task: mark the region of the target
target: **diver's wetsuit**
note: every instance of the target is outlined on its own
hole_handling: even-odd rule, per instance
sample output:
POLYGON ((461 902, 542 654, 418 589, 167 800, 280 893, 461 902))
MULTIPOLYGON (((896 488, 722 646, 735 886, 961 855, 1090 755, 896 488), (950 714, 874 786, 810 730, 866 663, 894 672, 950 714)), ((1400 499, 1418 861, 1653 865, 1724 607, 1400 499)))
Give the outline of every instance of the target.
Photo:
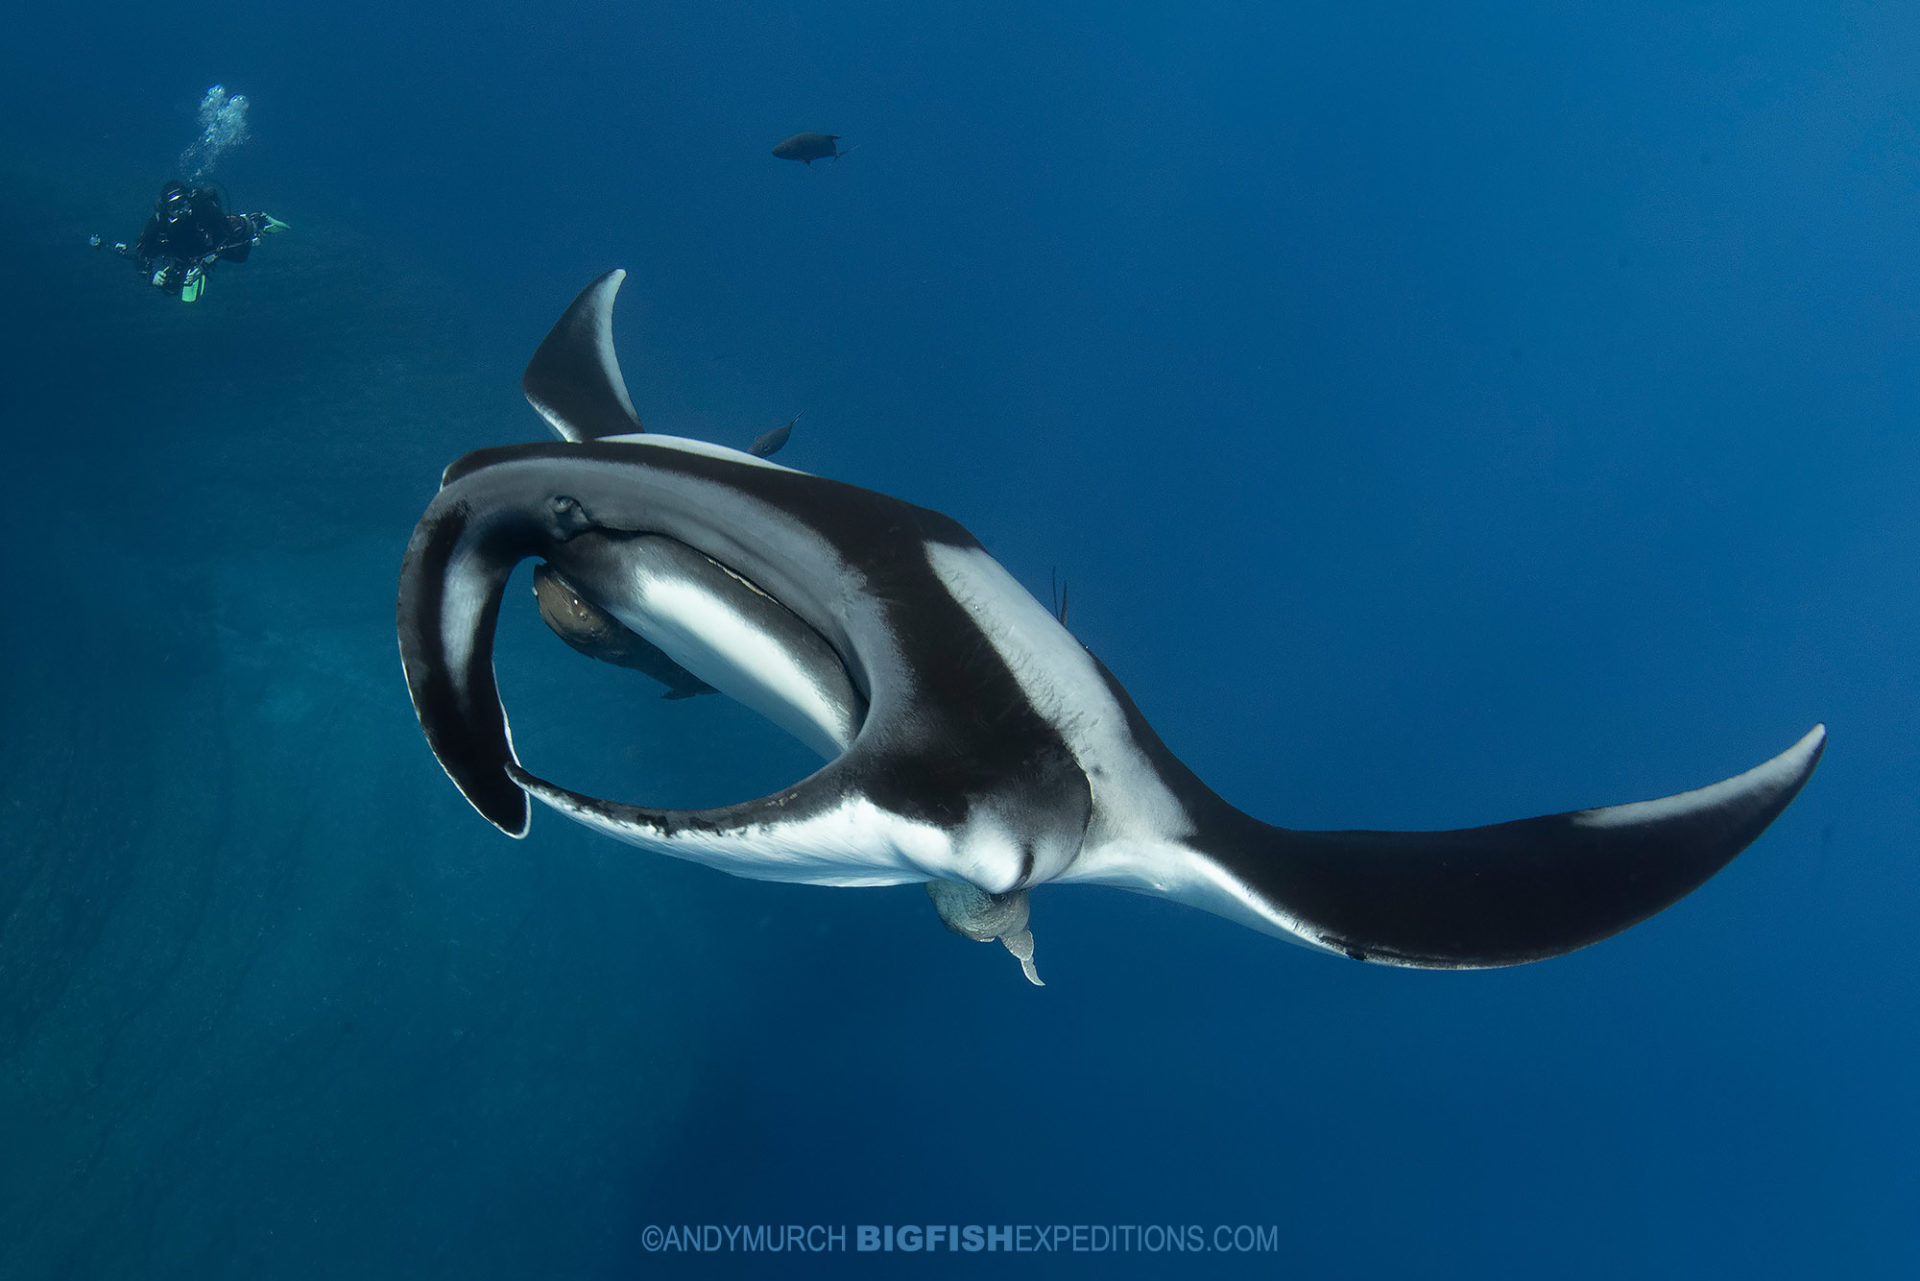
POLYGON ((168 184, 130 254, 158 288, 171 295, 179 295, 192 267, 209 272, 216 260, 245 261, 265 221, 264 215, 226 215, 216 192, 211 188, 189 189, 177 180, 168 184))

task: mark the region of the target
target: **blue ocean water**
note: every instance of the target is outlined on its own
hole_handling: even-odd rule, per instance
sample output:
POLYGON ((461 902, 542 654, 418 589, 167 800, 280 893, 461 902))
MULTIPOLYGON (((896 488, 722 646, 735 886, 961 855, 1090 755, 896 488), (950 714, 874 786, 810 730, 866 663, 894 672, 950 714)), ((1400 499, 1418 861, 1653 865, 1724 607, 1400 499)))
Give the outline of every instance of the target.
MULTIPOLYGON (((16 14, 0 44, 9 275, 0 528, 13 554, 0 648, 0 1277, 476 1277, 1026 1272, 1580 1277, 1914 1273, 1916 985, 1920 404, 1920 20, 1896 6, 1686 5, 755 5, 123 7, 16 14), (516 386, 525 359, 578 288, 613 265, 629 269, 615 336, 648 427, 737 445, 805 409, 783 461, 952 513, 1043 599, 1055 570, 1071 582, 1072 622, 1178 753, 1230 801, 1289 827, 1451 827, 1665 794, 1744 770, 1824 719, 1833 745, 1806 793, 1752 850, 1685 903, 1601 946, 1519 970, 1429 974, 1336 962, 1173 904, 1094 889, 1040 890, 1033 903, 1042 991, 1003 954, 947 934, 917 887, 840 892, 737 880, 614 845, 543 811, 515 844, 471 812, 423 745, 394 654, 394 583, 410 529, 454 456, 546 435, 516 386), (207 176, 292 225, 182 307, 85 238, 132 239, 216 83, 248 96, 250 133, 207 176), (1255 1225, 1268 1251, 765 1256, 655 1252, 650 1227, 704 1225, 1255 1225), (807 128, 842 134, 847 159, 800 167, 768 150, 807 128)), ((673 703, 555 643, 516 590, 499 665, 521 752, 546 776, 638 801, 700 805, 758 794, 810 768, 804 750, 718 699, 673 703)))

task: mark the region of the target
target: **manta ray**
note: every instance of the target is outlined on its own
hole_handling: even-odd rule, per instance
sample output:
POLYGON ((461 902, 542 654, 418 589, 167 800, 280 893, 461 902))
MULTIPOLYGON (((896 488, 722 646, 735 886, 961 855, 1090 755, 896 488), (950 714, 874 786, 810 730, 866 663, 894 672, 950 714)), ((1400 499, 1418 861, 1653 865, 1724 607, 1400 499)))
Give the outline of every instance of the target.
POLYGON ((1117 678, 954 519, 908 502, 709 443, 640 432, 611 344, 611 312, 625 272, 614 270, 583 290, 529 363, 522 388, 561 439, 477 450, 452 463, 413 533, 400 574, 397 628, 406 681, 428 745, 468 802, 504 834, 526 836, 532 798, 589 827, 634 845, 750 878, 834 886, 924 883, 944 923, 969 938, 1001 941, 1037 984, 1028 897, 1038 885, 1103 884, 1176 901, 1332 955, 1402 967, 1483 968, 1534 962, 1595 943, 1655 914, 1700 886, 1759 836, 1805 785, 1824 748, 1821 725, 1776 757, 1728 780, 1664 798, 1449 831, 1298 831, 1264 823, 1218 797, 1163 743, 1117 678), (495 625, 511 571, 538 557, 544 616, 576 649, 649 672, 676 697, 715 689, 750 706, 821 753, 818 771, 768 796, 711 809, 665 809, 584 795, 532 774, 516 756, 492 671, 495 625))

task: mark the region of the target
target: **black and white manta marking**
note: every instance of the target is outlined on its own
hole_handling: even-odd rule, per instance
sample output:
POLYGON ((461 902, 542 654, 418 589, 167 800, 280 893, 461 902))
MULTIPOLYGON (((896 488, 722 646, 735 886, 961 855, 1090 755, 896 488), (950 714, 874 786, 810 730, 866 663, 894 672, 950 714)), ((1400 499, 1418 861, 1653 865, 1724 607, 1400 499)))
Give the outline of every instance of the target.
POLYGON ((1760 835, 1805 784, 1823 749, 1820 726, 1772 761, 1709 787, 1658 800, 1445 832, 1301 832, 1270 826, 1223 802, 1164 746, 1117 680, 951 518, 888 496, 781 467, 724 447, 654 435, 600 436, 594 427, 633 418, 605 333, 619 272, 585 291, 527 370, 529 393, 568 441, 477 450, 454 463, 414 532, 401 574, 397 621, 406 677, 426 738, 452 780, 486 819, 516 838, 529 829, 529 794, 578 821, 636 845, 754 878, 843 886, 926 882, 945 922, 971 938, 1003 940, 1035 982, 1026 893, 1042 883, 1099 883, 1170 898, 1326 952, 1397 965, 1459 969, 1519 964, 1581 948, 1647 918, 1699 886, 1760 835), (495 623, 510 571, 539 556, 573 594, 652 644, 676 671, 754 706, 826 757, 819 771, 774 795, 711 810, 661 810, 582 795, 530 775, 515 758, 491 669, 495 623))

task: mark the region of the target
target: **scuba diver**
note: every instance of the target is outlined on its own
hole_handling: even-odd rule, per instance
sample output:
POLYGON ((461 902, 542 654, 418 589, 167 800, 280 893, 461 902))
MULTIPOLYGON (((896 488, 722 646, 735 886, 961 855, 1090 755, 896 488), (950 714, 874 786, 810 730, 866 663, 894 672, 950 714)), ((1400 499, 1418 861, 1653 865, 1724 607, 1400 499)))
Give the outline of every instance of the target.
MULTIPOLYGON (((263 236, 285 229, 288 225, 262 212, 226 214, 216 191, 210 187, 191 189, 179 179, 168 181, 135 245, 116 243, 112 247, 119 256, 132 258, 156 288, 189 303, 201 296, 213 266, 220 260, 243 262, 263 236)), ((96 234, 89 239, 97 249, 103 241, 96 234)))

